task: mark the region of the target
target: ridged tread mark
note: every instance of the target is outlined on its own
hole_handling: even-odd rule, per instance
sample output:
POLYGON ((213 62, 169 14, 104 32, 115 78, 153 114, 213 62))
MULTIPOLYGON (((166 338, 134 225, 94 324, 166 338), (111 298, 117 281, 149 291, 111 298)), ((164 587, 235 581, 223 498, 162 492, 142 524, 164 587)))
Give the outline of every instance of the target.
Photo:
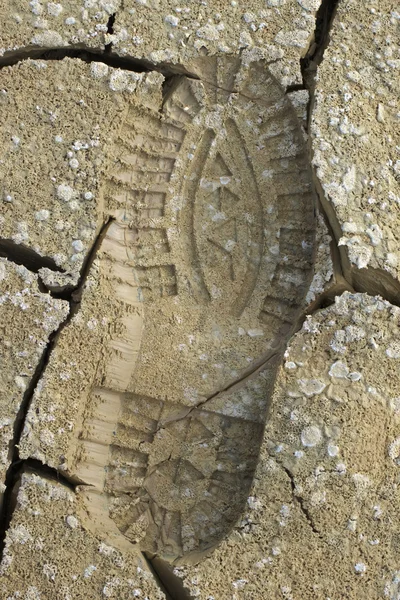
MULTIPOLYGON (((251 377, 240 386, 234 385, 191 408, 120 392, 114 409, 110 408, 112 441, 103 440, 109 455, 102 454, 99 472, 106 467, 106 475, 98 475, 97 486, 110 494, 110 514, 124 535, 150 552, 158 553, 174 560, 206 550, 217 544, 224 532, 230 529, 238 517, 250 487, 261 440, 263 424, 247 419, 253 409, 265 414, 265 400, 251 408, 239 408, 244 417, 235 416, 235 402, 239 407, 252 385, 251 377), (246 429, 245 440, 252 440, 252 449, 240 442, 246 429), (126 410, 127 403, 136 407, 134 414, 126 410)), ((164 279, 172 294, 179 292, 173 242, 168 231, 172 228, 169 184, 174 185, 176 165, 181 169, 182 152, 191 152, 189 143, 194 121, 205 117, 203 107, 214 98, 230 99, 231 91, 218 86, 233 85, 237 77, 232 69, 216 73, 215 82, 204 85, 177 77, 164 98, 163 115, 153 115, 147 110, 128 116, 119 160, 108 190, 110 197, 120 194, 118 201, 123 208, 123 220, 130 225, 124 228, 128 261, 139 279, 140 289, 153 301, 163 297, 164 279), (152 194, 157 194, 156 203, 152 203, 152 194)), ((194 243, 200 224, 194 201, 201 195, 220 210, 238 211, 244 187, 260 208, 252 215, 256 228, 249 222, 245 229, 252 245, 246 252, 247 276, 238 279, 232 262, 229 279, 240 281, 245 295, 239 295, 231 311, 238 319, 249 303, 260 270, 264 221, 257 181, 242 132, 233 118, 224 119, 224 132, 236 152, 227 144, 218 145, 220 132, 211 121, 204 126, 201 138, 197 137, 181 193, 186 203, 188 219, 180 228, 180 236, 191 269, 190 288, 199 303, 210 304, 212 297, 202 263, 204 248, 194 243), (223 186, 206 190, 204 178, 211 176, 223 186), (212 152, 213 165, 207 165, 212 152)), ((269 92, 275 103, 273 112, 263 100, 258 123, 259 149, 278 172, 272 178, 278 201, 278 217, 282 223, 294 223, 313 218, 312 198, 298 124, 290 120, 290 105, 274 96, 275 91, 269 92), (296 176, 296 185, 288 184, 287 173, 296 176), (273 114, 282 120, 279 127, 273 120, 273 114), (264 112, 269 125, 262 124, 264 112)), ((277 336, 283 321, 287 330, 299 305, 294 300, 302 283, 307 282, 307 269, 313 258, 306 247, 301 257, 296 250, 304 239, 307 227, 281 227, 279 245, 290 266, 278 265, 271 284, 272 293, 265 298, 260 316, 277 336), (280 299, 283 295, 289 299, 271 308, 268 298, 280 299), (278 321, 277 330, 271 322, 273 317, 278 321)), ((205 242, 218 248, 232 260, 237 254, 222 242, 225 234, 231 236, 233 244, 239 241, 236 217, 231 216, 206 235, 205 242)), ((258 87, 239 80, 236 85, 247 93, 244 99, 236 95, 239 106, 260 92, 258 87)), ((92 437, 99 442, 102 425, 98 423, 92 437)), ((87 458, 97 460, 97 450, 91 446, 87 458)), ((312 248, 312 225, 308 242, 312 248)))
MULTIPOLYGON (((141 547, 152 553, 161 553, 169 556, 171 560, 177 556, 190 553, 198 547, 192 542, 197 539, 203 550, 210 548, 218 542, 224 528, 232 526, 239 515, 241 502, 232 502, 238 489, 243 498, 247 497, 258 456, 258 450, 264 425, 202 410, 194 409, 182 422, 168 421, 168 416, 181 409, 153 399, 127 393, 119 395, 125 406, 134 412, 137 424, 142 431, 131 429, 125 439, 142 438, 139 447, 144 452, 139 457, 139 469, 145 464, 149 465, 141 488, 136 490, 140 482, 134 482, 131 490, 133 497, 125 493, 111 511, 112 517, 122 532, 135 543, 141 540, 141 547), (216 463, 229 460, 230 470, 217 469, 207 475, 185 460, 173 458, 170 452, 164 460, 148 463, 147 451, 155 448, 154 437, 159 431, 161 436, 158 448, 165 448, 165 431, 184 446, 191 445, 197 453, 199 446, 214 445, 216 463), (173 509, 173 504, 183 495, 174 496, 173 489, 187 489, 208 478, 206 497, 198 502, 185 514, 173 509), (243 437, 244 445, 241 451, 249 463, 244 471, 235 472, 242 462, 238 454, 238 445, 245 428, 251 428, 243 437), (165 423, 161 431, 156 425, 163 420, 163 412, 165 423), (248 439, 252 440, 253 451, 249 452, 248 439), (139 533, 143 525, 147 533, 143 536, 139 533), (172 497, 164 505, 172 490, 172 497), (151 431, 150 437, 146 435, 145 431, 151 431), (123 497, 127 498, 122 509, 123 497)), ((126 418, 121 418, 125 423, 117 425, 116 437, 119 441, 113 448, 120 449, 121 441, 118 429, 126 426, 126 418)), ((112 495, 124 490, 108 489, 112 495)), ((118 465, 109 464, 108 471, 118 465)), ((110 394, 116 395, 111 389, 110 394)))

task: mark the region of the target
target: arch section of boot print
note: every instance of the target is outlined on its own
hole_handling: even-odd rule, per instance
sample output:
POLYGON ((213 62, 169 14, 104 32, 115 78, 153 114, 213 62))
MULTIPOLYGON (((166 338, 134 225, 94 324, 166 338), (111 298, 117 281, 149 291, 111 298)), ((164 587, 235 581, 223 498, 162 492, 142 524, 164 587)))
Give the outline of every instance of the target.
POLYGON ((312 183, 302 131, 290 102, 263 62, 244 64, 240 59, 204 59, 198 66, 199 80, 180 76, 171 81, 160 110, 145 108, 129 110, 114 148, 114 167, 104 189, 104 201, 115 218, 104 241, 100 261, 114 279, 123 308, 125 328, 109 350, 110 359, 100 384, 93 389, 76 450, 76 475, 91 486, 84 491, 86 507, 101 524, 140 548, 176 564, 197 559, 225 537, 243 512, 256 466, 273 383, 284 347, 301 307, 312 275, 315 219, 312 183))

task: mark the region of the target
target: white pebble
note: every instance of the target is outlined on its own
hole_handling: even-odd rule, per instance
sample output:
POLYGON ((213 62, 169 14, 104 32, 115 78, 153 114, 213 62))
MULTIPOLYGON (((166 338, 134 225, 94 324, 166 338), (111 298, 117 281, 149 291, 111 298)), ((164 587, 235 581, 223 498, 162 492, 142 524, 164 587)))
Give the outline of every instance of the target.
POLYGON ((50 213, 48 210, 44 209, 40 210, 35 213, 35 217, 37 221, 44 221, 48 219, 50 215, 50 213))
POLYGON ((354 568, 357 573, 362 574, 366 572, 366 568, 367 568, 365 564, 361 562, 355 564, 354 568))
POLYGON ((389 446, 388 452, 389 456, 397 466, 400 466, 400 437, 394 440, 389 446))
POLYGON ((301 391, 310 397, 316 395, 320 394, 325 388, 326 384, 318 380, 312 379, 302 379, 298 380, 299 386, 301 391))
POLYGON ((247 334, 251 337, 259 337, 264 335, 264 333, 262 329, 251 329, 247 331, 247 334))
POLYGON ((337 362, 333 363, 329 371, 329 375, 332 377, 339 378, 347 378, 348 374, 349 374, 349 370, 346 364, 340 361, 335 361, 337 362))
POLYGON ((71 167, 73 169, 77 169, 79 166, 79 161, 75 158, 74 158, 69 161, 70 168, 71 167))
POLYGON ((359 381, 362 377, 361 373, 357 372, 350 372, 348 378, 352 381, 359 381))
POLYGON ((328 455, 331 457, 335 457, 337 456, 339 451, 339 447, 336 445, 332 444, 328 444, 327 449, 328 455))
POLYGON ((177 26, 179 22, 179 18, 173 15, 167 15, 164 20, 166 23, 174 27, 176 27, 177 26))
POLYGON ((292 361, 286 361, 284 365, 286 369, 291 370, 296 369, 297 367, 297 365, 292 361))
POLYGON ((16 376, 14 380, 18 388, 22 390, 23 391, 25 391, 27 386, 25 377, 20 376, 16 376))
POLYGON ((112 72, 109 82, 109 86, 111 90, 116 91, 122 91, 126 89, 128 85, 129 81, 127 73, 119 69, 112 72))
POLYGON ((400 357, 400 342, 396 340, 397 341, 392 342, 386 350, 386 355, 390 358, 395 359, 399 359, 400 357))
POLYGON ((82 241, 80 240, 76 240, 72 242, 72 246, 73 248, 75 253, 78 253, 83 251, 85 247, 82 241))
POLYGON ((322 440, 322 435, 320 430, 316 425, 312 425, 305 428, 301 433, 301 440, 303 445, 307 447, 313 447, 319 444, 322 440))
POLYGON ((94 78, 98 79, 103 78, 107 76, 109 69, 107 64, 97 62, 93 62, 91 65, 91 74, 94 78))
POLYGON ((47 5, 47 10, 49 15, 54 16, 59 16, 61 13, 63 9, 62 5, 60 4, 49 2, 47 5))
POLYGON ((74 190, 70 186, 65 184, 62 184, 57 187, 57 197, 62 200, 66 202, 69 202, 73 198, 75 194, 74 190))
POLYGON ((71 515, 70 515, 66 517, 66 524, 72 529, 77 528, 79 523, 77 518, 71 515))

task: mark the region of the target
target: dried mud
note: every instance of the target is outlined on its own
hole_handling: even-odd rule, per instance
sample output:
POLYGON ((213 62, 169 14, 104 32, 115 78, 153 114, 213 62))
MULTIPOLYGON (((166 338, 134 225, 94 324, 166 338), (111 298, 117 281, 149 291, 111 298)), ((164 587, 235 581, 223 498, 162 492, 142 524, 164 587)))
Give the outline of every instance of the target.
POLYGON ((396 365, 399 358, 397 256, 395 221, 395 105, 398 13, 388 0, 377 10, 372 2, 359 9, 354 1, 268 0, 265 7, 255 0, 245 7, 216 3, 206 22, 203 7, 177 8, 147 0, 131 8, 115 3, 78 7, 32 1, 29 11, 13 1, 3 14, 7 24, 0 43, 3 112, 0 181, 3 204, 0 237, 4 378, 1 413, 3 500, 0 528, 2 547, 0 588, 6 598, 160 598, 217 600, 247 598, 398 598, 397 533, 398 406, 396 365))

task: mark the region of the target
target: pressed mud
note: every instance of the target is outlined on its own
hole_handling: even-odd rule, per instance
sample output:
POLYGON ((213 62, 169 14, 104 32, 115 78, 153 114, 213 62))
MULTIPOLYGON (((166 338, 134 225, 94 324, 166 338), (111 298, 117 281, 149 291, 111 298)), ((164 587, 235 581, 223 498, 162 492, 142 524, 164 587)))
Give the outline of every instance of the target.
POLYGON ((80 311, 63 331, 31 405, 21 443, 21 456, 37 458, 93 488, 84 492, 97 532, 100 513, 108 524, 103 531, 121 532, 121 544, 127 540, 172 561, 190 555, 193 559, 217 543, 234 524, 246 500, 256 462, 277 362, 302 307, 312 274, 315 222, 313 193, 302 134, 294 109, 264 63, 221 59, 199 59, 194 66, 199 81, 182 76, 172 80, 157 110, 129 104, 111 152, 114 157, 101 190, 105 212, 114 219, 106 232, 84 292, 80 311), (48 425, 46 414, 57 398, 53 422, 48 425), (67 410, 63 398, 69 397, 67 410))

